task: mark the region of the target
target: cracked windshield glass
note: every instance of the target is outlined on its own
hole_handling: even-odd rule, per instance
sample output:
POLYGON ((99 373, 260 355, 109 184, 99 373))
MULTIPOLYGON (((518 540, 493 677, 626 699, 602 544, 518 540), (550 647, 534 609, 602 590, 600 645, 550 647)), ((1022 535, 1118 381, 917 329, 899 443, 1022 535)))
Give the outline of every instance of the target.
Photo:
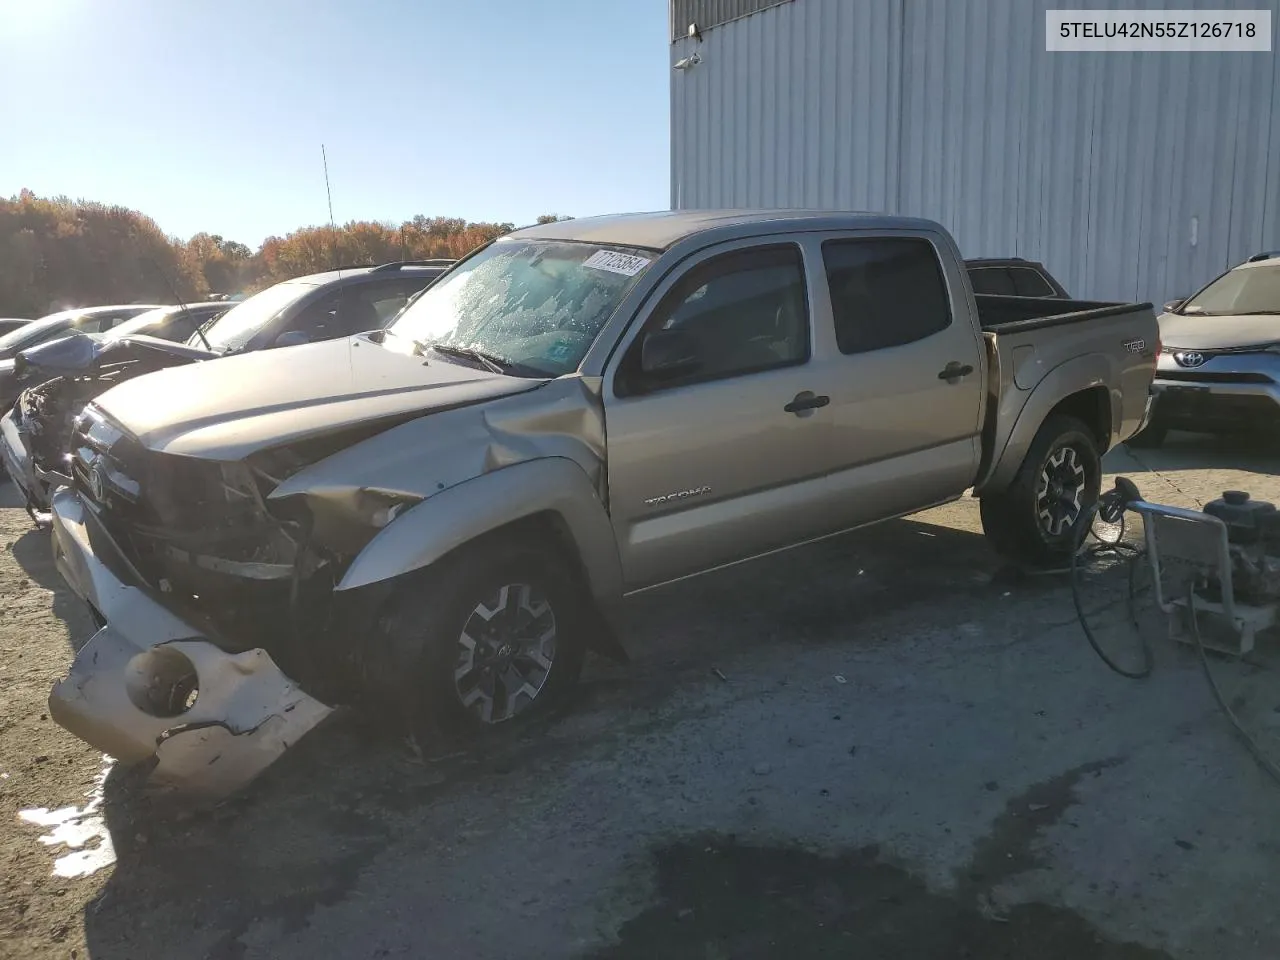
POLYGON ((533 377, 555 377, 575 370, 616 306, 647 267, 653 254, 643 250, 562 241, 498 241, 454 270, 411 303, 388 330, 394 337, 418 350, 430 350, 446 357, 462 359, 464 353, 487 360, 509 373, 533 377))

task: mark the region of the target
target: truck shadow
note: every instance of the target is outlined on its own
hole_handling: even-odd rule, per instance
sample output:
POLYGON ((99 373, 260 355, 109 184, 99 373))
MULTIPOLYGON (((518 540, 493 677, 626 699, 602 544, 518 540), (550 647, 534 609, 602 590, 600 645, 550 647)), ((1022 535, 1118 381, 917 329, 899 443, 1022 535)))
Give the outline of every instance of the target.
POLYGON ((355 715, 339 712, 233 800, 202 812, 164 810, 146 794, 138 771, 115 770, 106 781, 104 810, 118 859, 113 875, 84 915, 86 941, 92 958, 155 956, 228 960, 246 955, 246 940, 265 926, 278 938, 304 928, 314 910, 343 901, 379 857, 418 837, 437 806, 446 810, 472 783, 519 803, 531 776, 555 779, 555 768, 610 738, 638 737, 679 688, 718 682, 712 668, 746 649, 792 644, 861 643, 859 624, 927 597, 931 605, 956 593, 1002 589, 990 580, 999 563, 980 535, 915 520, 899 520, 644 594, 629 602, 625 641, 633 660, 628 666, 593 662, 570 711, 535 728, 460 748, 430 744, 422 758, 355 715))
POLYGON ((51 609, 53 614, 65 624, 70 644, 76 652, 91 638, 96 629, 87 607, 67 589, 54 563, 49 530, 32 526, 11 543, 11 552, 15 561, 34 584, 52 593, 51 609))
POLYGON ((1159 472, 1185 470, 1236 470, 1272 476, 1280 475, 1280 434, 1247 433, 1226 435, 1208 435, 1173 431, 1159 448, 1149 449, 1122 445, 1109 453, 1104 465, 1112 468, 1115 461, 1133 460, 1144 469, 1159 472))

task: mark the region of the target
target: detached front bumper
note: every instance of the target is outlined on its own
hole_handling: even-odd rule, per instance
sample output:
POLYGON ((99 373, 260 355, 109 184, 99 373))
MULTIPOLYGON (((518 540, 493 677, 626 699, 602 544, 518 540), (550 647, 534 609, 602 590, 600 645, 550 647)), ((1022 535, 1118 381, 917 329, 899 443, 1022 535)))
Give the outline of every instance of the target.
POLYGON ((22 425, 18 409, 15 405, 0 421, 0 460, 13 483, 19 488, 32 518, 39 524, 47 524, 51 518, 49 514, 49 498, 52 490, 69 482, 69 478, 59 473, 43 470, 33 457, 28 433, 22 425))
POLYGON ((88 524, 95 523, 73 489, 62 488, 53 493, 52 521, 55 562, 66 582, 106 623, 78 653, 66 678, 56 684, 48 700, 52 719, 81 739, 126 764, 159 758, 151 782, 175 791, 213 797, 226 795, 253 779, 333 710, 309 695, 281 672, 266 651, 258 648, 231 655, 205 639, 195 627, 116 574, 128 572, 121 559, 109 565, 94 554, 88 524))
POLYGON ((18 414, 16 408, 9 410, 0 420, 0 456, 3 460, 4 467, 12 482, 19 488, 28 504, 32 503, 36 492, 40 488, 27 441, 18 423, 18 414))

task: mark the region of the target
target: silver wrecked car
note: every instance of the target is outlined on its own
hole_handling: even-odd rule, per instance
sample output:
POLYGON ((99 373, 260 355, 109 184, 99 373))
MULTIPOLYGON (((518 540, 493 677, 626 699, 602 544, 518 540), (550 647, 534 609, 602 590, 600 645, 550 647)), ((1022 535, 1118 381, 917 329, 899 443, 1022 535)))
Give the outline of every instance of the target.
POLYGON ((1280 251, 1259 254, 1215 279, 1191 297, 1167 304, 1159 320, 1162 350, 1153 387, 1152 416, 1147 427, 1130 442, 1136 446, 1159 446, 1170 429, 1215 433, 1280 427, 1280 251))

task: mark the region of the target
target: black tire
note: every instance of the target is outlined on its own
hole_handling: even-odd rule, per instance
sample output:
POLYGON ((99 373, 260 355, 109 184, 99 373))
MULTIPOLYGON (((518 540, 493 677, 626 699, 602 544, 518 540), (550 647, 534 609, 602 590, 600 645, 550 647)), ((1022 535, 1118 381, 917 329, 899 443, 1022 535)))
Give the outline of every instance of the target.
POLYGON ((1126 445, 1140 449, 1153 449, 1162 446, 1167 436, 1168 428, 1163 426, 1153 424, 1148 426, 1126 441, 1126 445))
POLYGON ((405 577, 390 598, 379 621, 379 639, 384 644, 382 678, 369 693, 392 700, 399 722, 420 738, 439 733, 455 736, 475 735, 496 727, 522 725, 556 705, 578 680, 584 658, 588 607, 582 589, 560 557, 546 551, 512 543, 491 542, 463 548, 420 572, 405 577), (510 627, 512 634, 545 634, 549 622, 554 628, 551 657, 537 639, 500 638, 491 644, 482 634, 491 623, 495 635, 510 627), (490 668, 479 667, 460 680, 454 677, 465 661, 464 631, 473 647, 471 664, 480 664, 479 651, 492 662, 490 668), (526 681, 533 696, 522 685, 511 699, 500 677, 526 681), (479 701, 467 705, 464 700, 476 687, 461 690, 474 679, 480 688, 479 701), (545 603, 547 613, 536 617, 527 603, 531 598, 538 609, 545 603), (534 650, 551 664, 545 671, 532 658, 534 650), (508 589, 503 607, 501 590, 517 585, 527 588, 520 594, 508 589), (480 604, 494 613, 489 621, 476 611, 480 604), (484 699, 490 700, 486 718, 484 699))
POLYGON ((1042 424, 1010 486, 1000 494, 988 494, 981 498, 980 509, 984 532, 996 550, 1020 565, 1036 568, 1059 566, 1068 561, 1077 541, 1079 522, 1088 515, 1100 492, 1102 469, 1096 438, 1085 424, 1076 418, 1064 415, 1053 415, 1042 424), (1074 506, 1064 506, 1066 493, 1055 496, 1051 490, 1041 491, 1042 475, 1046 480, 1064 470, 1074 475, 1077 464, 1083 474, 1074 506), (1044 518, 1041 512, 1045 507, 1054 515, 1044 518))

